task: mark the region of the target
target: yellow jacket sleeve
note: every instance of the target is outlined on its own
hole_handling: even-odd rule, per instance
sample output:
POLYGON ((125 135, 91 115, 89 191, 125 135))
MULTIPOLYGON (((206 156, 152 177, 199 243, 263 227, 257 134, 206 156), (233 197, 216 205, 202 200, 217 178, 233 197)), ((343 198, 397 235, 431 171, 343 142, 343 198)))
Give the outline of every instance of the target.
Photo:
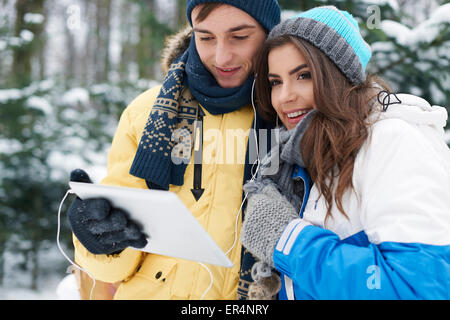
MULTIPOLYGON (((130 103, 121 116, 118 127, 114 136, 110 151, 108 156, 107 175, 100 184, 138 188, 147 188, 145 180, 130 175, 129 171, 135 156, 142 133, 149 115, 149 113, 159 92, 160 87, 155 87, 143 93, 130 103)), ((86 250, 75 236, 73 236, 73 241, 75 249, 75 261, 94 276, 98 280, 111 283, 125 280, 133 275, 139 266, 145 254, 140 251, 128 248, 117 255, 95 255, 86 250)))

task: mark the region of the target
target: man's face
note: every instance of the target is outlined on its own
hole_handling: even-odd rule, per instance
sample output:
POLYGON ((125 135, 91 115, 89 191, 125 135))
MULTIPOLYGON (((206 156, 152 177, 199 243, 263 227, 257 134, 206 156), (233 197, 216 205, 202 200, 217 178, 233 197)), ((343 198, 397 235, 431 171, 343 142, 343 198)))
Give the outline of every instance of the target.
POLYGON ((195 21, 200 10, 200 6, 195 7, 192 13, 192 21, 195 34, 196 45, 198 53, 203 64, 211 73, 222 88, 233 88, 243 85, 253 71, 253 67, 256 54, 263 44, 266 38, 266 34, 262 26, 252 17, 243 11, 232 6, 228 5, 222 5, 212 11, 204 21, 200 22, 195 21))

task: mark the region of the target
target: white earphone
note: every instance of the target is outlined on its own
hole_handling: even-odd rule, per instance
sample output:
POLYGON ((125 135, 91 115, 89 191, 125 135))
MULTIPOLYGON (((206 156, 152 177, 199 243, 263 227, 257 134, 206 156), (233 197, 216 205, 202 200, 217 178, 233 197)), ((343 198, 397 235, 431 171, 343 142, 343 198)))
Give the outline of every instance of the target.
MULTIPOLYGON (((255 144, 255 147, 257 158, 251 169, 252 175, 250 181, 253 181, 257 176, 260 166, 259 149, 256 131, 256 108, 254 102, 254 91, 256 79, 254 79, 252 86, 251 97, 251 101, 254 113, 253 131, 255 144), (253 173, 253 171, 255 164, 257 165, 256 169, 253 173)), ((244 204, 247 199, 247 194, 245 194, 240 206, 239 210, 236 216, 235 223, 235 236, 233 244, 229 250, 225 252, 225 256, 229 254, 235 246, 237 242, 238 232, 237 227, 238 229, 238 223, 241 212, 244 204)), ((204 297, 210 289, 212 287, 214 279, 211 271, 205 264, 198 263, 203 267, 209 272, 210 276, 210 285, 203 294, 200 300, 203 300, 204 297)))
POLYGON ((60 232, 61 224, 60 219, 62 206, 65 200, 69 194, 74 194, 74 193, 70 188, 66 193, 61 202, 59 207, 57 221, 57 235, 56 240, 58 248, 62 254, 70 264, 81 271, 86 273, 92 280, 93 282, 92 287, 90 293, 90 300, 92 300, 93 296, 94 289, 96 284, 96 281, 93 275, 84 269, 69 258, 64 251, 61 246, 60 241, 60 232))

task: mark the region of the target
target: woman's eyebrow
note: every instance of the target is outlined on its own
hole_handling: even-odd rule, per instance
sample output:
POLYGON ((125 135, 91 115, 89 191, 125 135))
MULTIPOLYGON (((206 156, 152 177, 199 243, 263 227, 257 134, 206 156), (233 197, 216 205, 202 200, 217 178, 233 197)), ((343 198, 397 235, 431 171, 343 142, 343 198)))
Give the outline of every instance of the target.
MULTIPOLYGON (((228 33, 230 33, 238 31, 245 29, 253 29, 257 27, 255 25, 243 24, 238 26, 230 28, 227 32, 228 33)), ((195 32, 201 33, 214 34, 210 31, 205 29, 193 28, 194 33, 195 32)))
MULTIPOLYGON (((303 64, 301 65, 300 65, 295 68, 289 72, 289 75, 293 75, 294 74, 302 69, 306 68, 307 66, 307 64, 303 64)), ((270 73, 269 72, 268 77, 271 77, 280 78, 280 76, 276 74, 270 73)))
POLYGON ((302 69, 307 67, 307 64, 303 64, 298 66, 297 67, 289 72, 289 75, 293 75, 294 74, 302 69))

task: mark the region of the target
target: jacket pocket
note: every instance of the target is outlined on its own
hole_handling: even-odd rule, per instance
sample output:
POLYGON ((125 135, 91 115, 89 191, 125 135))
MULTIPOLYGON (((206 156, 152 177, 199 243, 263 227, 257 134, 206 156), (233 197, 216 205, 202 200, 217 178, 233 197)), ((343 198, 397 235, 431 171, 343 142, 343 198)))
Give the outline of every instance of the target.
POLYGON ((115 299, 155 299, 164 300, 171 299, 172 295, 172 288, 174 281, 175 270, 177 265, 177 260, 169 257, 152 254, 148 254, 138 271, 132 278, 120 286, 115 296, 115 299))

